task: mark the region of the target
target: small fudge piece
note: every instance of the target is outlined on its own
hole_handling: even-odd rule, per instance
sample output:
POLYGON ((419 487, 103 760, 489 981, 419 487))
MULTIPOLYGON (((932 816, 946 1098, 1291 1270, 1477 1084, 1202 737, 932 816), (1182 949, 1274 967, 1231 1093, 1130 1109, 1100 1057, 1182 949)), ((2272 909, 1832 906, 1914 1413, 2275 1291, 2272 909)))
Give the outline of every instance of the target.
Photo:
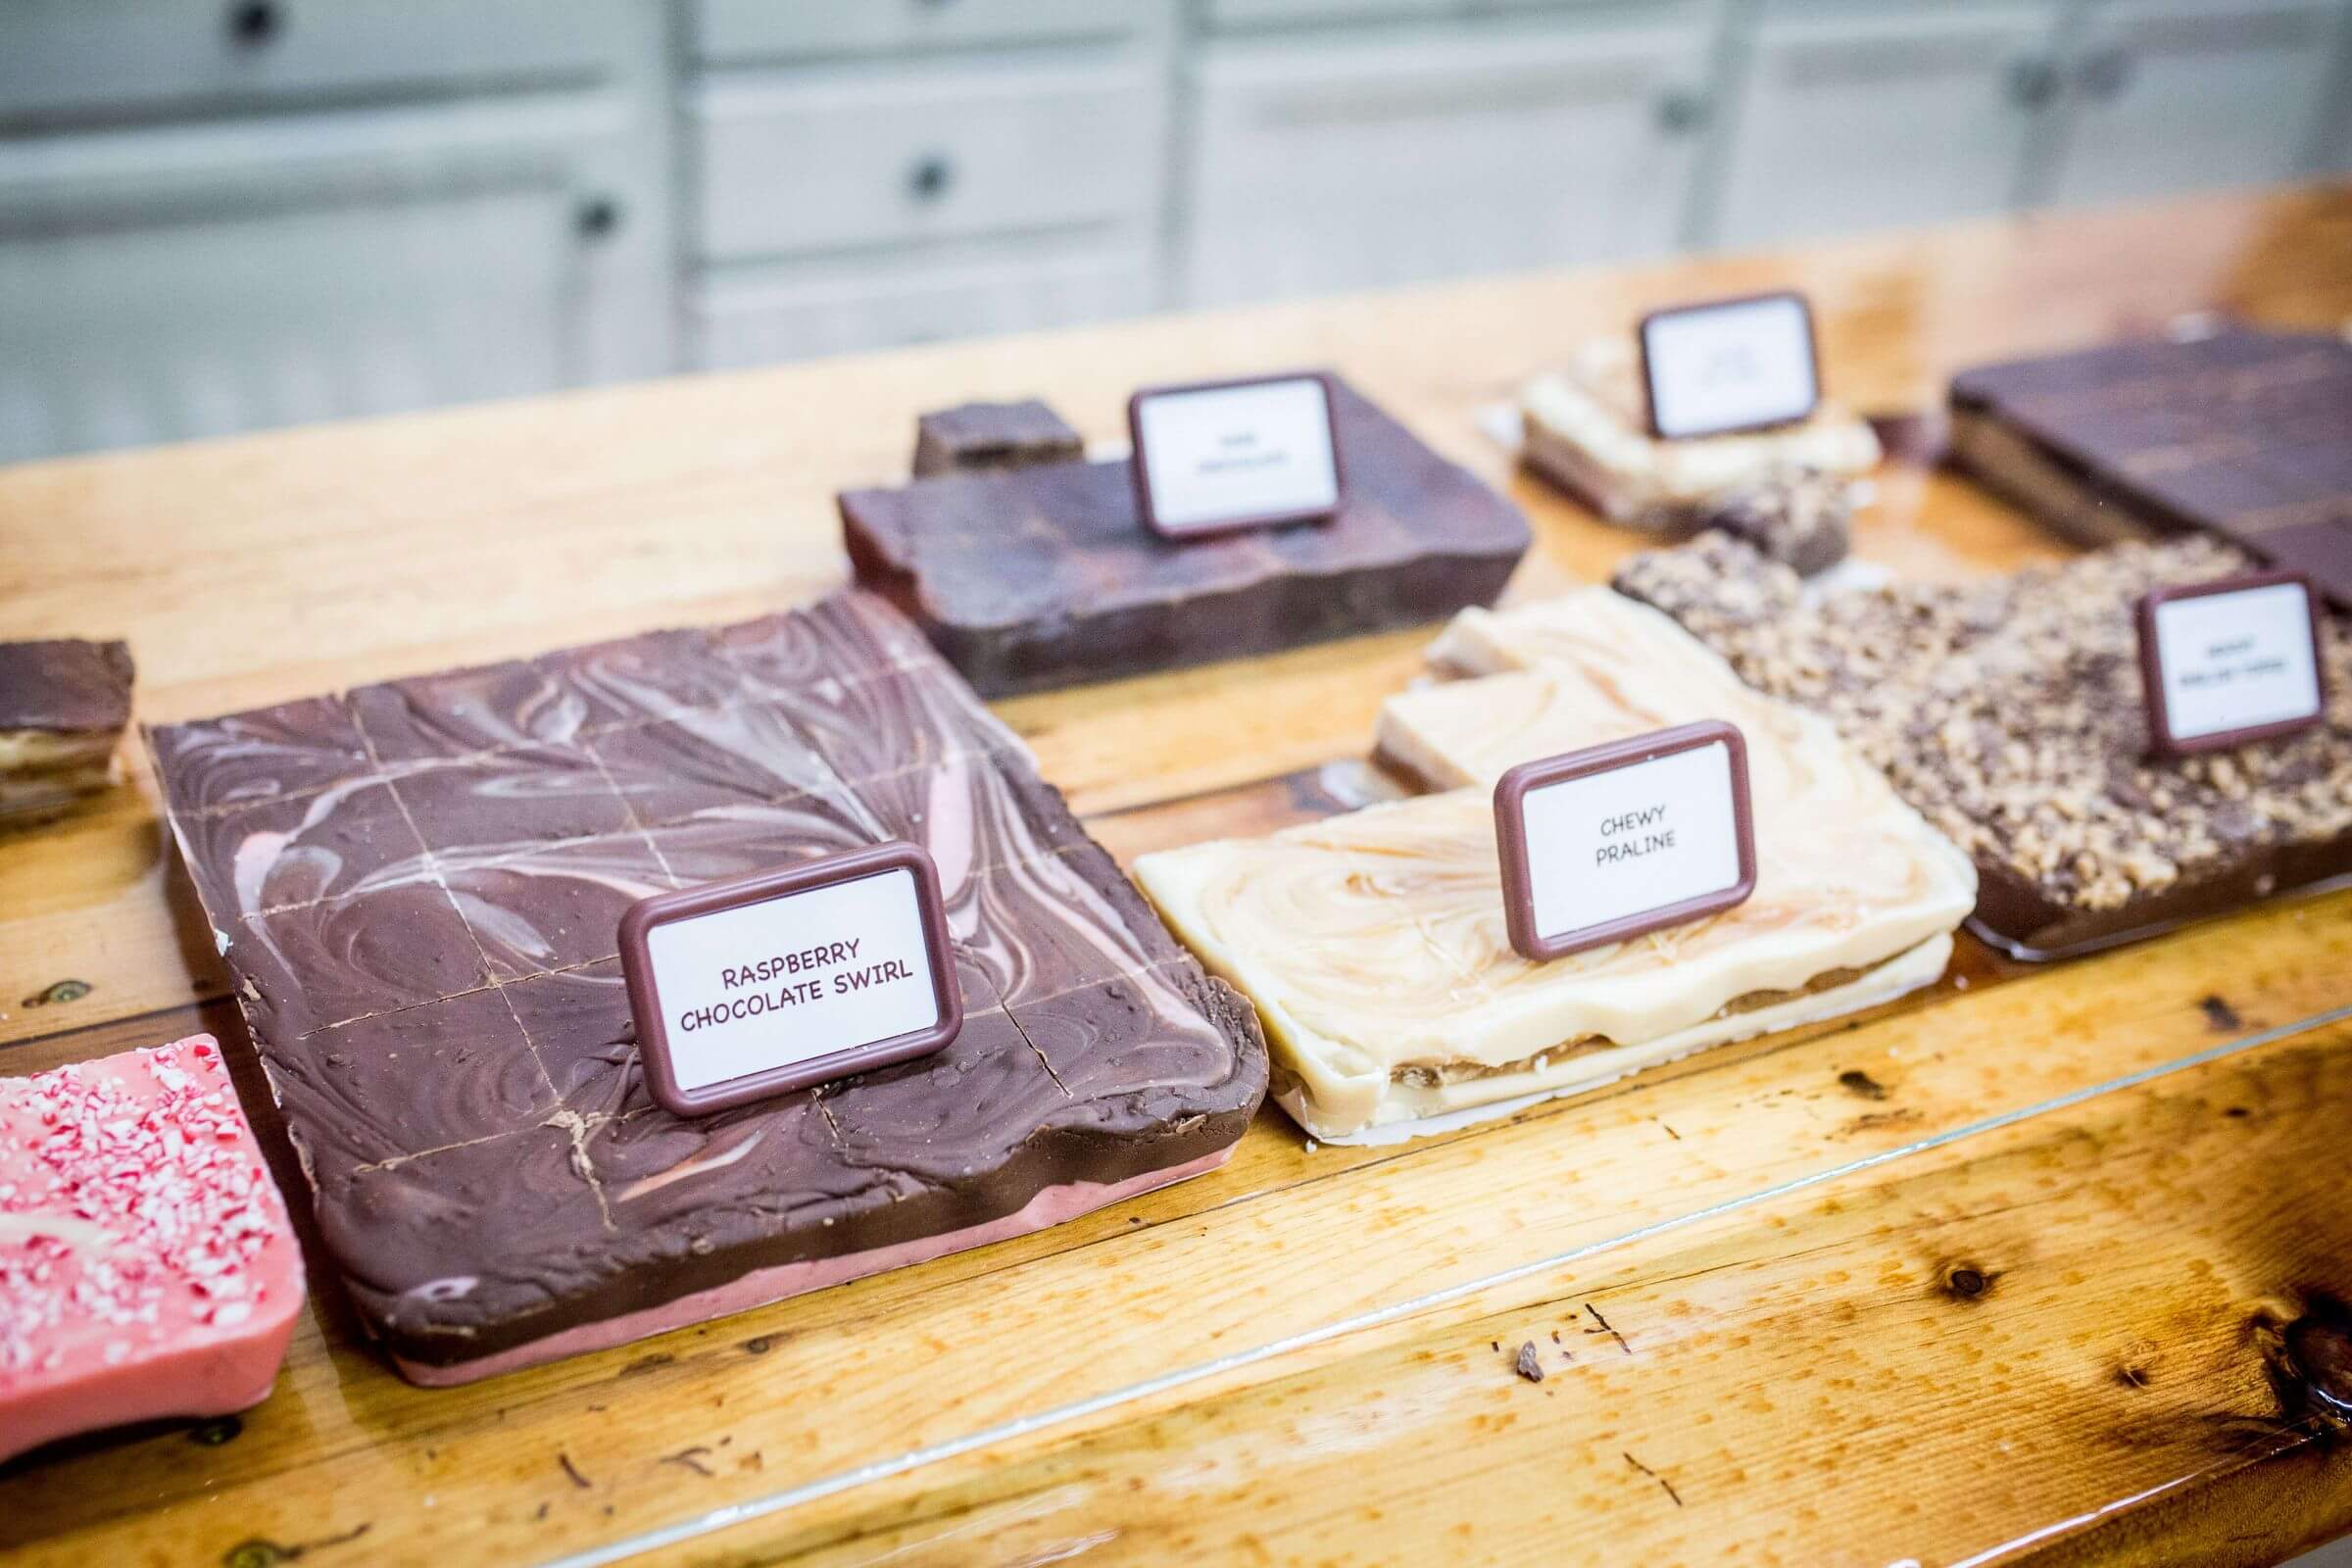
POLYGON ((61 1437, 140 1420, 226 1414, 267 1397, 285 1354, 305 1294, 301 1259, 282 1205, 211 1036, 201 1036, 0 1083, 0 1460, 61 1437))
POLYGON ((124 642, 62 639, 0 644, 0 823, 31 820, 58 813, 81 796, 101 791, 120 779, 119 742, 128 719, 135 669, 124 642))
MULTIPOLYGON (((1713 533, 1686 547, 1638 555, 1617 573, 1618 589, 1660 609, 1724 655, 1750 685, 1822 712, 1890 779, 1895 789, 1976 858, 1983 887, 1975 929, 2020 957, 2050 957, 2105 946, 2352 870, 2352 627, 2342 615, 2323 616, 2322 643, 2328 698, 2327 721, 2295 735, 2184 759, 2152 755, 2132 608, 2152 588, 2210 580, 2249 569, 2248 556, 2207 536, 2113 547, 2062 564, 1956 584, 1902 582, 1806 599, 1792 574, 1740 542, 1713 533)), ((1549 634, 1536 618, 1499 615, 1449 633, 1448 665, 1469 670, 1520 667, 1549 634)))
POLYGON ((1008 403, 969 403, 920 416, 911 472, 918 477, 947 472, 1019 468, 1038 465, 1077 461, 1083 458, 1083 439, 1045 403, 1034 399, 1008 403))
POLYGON ((1832 482, 1850 479, 1876 466, 1883 453, 1868 422, 1827 402, 1803 421, 1778 429, 1681 440, 1664 440, 1649 434, 1638 358, 1630 337, 1588 341, 1560 368, 1532 378, 1521 390, 1524 463, 1617 523, 1671 533, 1692 527, 1709 499, 1787 467, 1811 468, 1832 482))
POLYGON ((1705 500, 1698 509, 1697 519, 1701 528, 1720 530, 1746 541, 1766 555, 1807 577, 1824 570, 1844 559, 1850 546, 1850 524, 1853 511, 1852 486, 1844 480, 1810 468, 1784 466, 1705 500))

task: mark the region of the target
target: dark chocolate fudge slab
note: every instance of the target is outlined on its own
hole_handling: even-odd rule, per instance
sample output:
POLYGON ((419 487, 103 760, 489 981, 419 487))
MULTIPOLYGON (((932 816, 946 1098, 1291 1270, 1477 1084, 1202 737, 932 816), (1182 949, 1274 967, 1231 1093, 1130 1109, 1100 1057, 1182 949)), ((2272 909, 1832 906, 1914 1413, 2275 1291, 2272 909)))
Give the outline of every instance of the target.
POLYGON ((2207 536, 2114 547, 2061 565, 1960 585, 1905 583, 1804 601, 1794 575, 1728 535, 1710 534, 1685 548, 1635 557, 1614 586, 1664 611, 1722 653, 1752 686, 1820 710, 1886 774, 1901 795, 1975 858, 1980 874, 1979 932, 2022 956, 2052 956, 2101 947, 2352 871, 2352 625, 2327 616, 2322 639, 2330 698, 2326 722, 2294 736, 2185 759, 2151 757, 2132 609, 2150 588, 2217 579, 2251 566, 2243 553, 2207 536))
POLYGON ((1344 383, 1335 383, 1334 407, 1347 477, 1347 503, 1331 521, 1180 542, 1163 539, 1140 523, 1128 463, 1072 463, 919 479, 903 488, 849 491, 839 498, 847 546, 861 584, 897 604, 982 695, 1004 695, 1256 654, 1443 617, 1465 606, 1492 603, 1531 541, 1520 512, 1460 466, 1447 463, 1344 383))
POLYGON ((127 646, 122 641, 54 640, 0 642, 0 732, 36 731, 64 734, 121 731, 128 721, 135 669, 127 646))
POLYGON ((854 592, 743 627, 641 637, 150 732, 173 823, 315 1200, 327 1250, 367 1324, 412 1379, 448 1383, 624 1340, 1064 1217, 1213 1162, 1237 1139, 1264 1091, 1266 1054, 1252 1013, 1182 954, 1006 731, 886 604, 854 592), (647 895, 876 843, 899 834, 932 847, 950 888, 968 1025, 940 1057, 692 1121, 671 1116, 648 1097, 615 951, 619 913, 647 895))
POLYGON ((1956 454, 1971 471, 2070 533, 2095 539, 2194 529, 2218 533, 2266 564, 2307 571, 2338 608, 2352 609, 2352 343, 2322 334, 2270 333, 2233 329, 2191 341, 2122 344, 1975 368, 1955 377, 1951 387, 1956 454))

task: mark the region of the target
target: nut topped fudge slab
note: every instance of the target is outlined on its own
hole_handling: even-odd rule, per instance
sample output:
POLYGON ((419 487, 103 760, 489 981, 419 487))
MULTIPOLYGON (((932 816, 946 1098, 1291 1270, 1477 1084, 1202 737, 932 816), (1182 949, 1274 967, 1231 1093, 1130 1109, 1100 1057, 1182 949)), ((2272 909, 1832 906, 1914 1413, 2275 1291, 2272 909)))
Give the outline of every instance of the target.
POLYGON ((663 632, 149 732, 175 831, 313 1194, 329 1255, 368 1327, 412 1381, 449 1384, 625 1340, 1045 1225, 1216 1165, 1238 1139, 1265 1089, 1265 1049, 1248 1008, 1184 956, 1007 731, 886 604, 853 592, 735 628, 663 632), (647 1093, 616 952, 619 916, 639 898, 896 839, 920 843, 938 863, 967 1016, 962 1034, 940 1054, 695 1120, 670 1115, 647 1093))
POLYGON ((1142 858, 1137 877, 1185 942, 1256 1004, 1276 1054, 1275 1097, 1312 1135, 1331 1142, 1404 1137, 1421 1118, 1583 1088, 1718 1044, 1875 1004, 1937 979, 1976 892, 1968 859, 1903 804, 1823 720, 1749 690, 1712 654, 1656 612, 1595 588, 1557 603, 1578 636, 1541 668, 1427 687, 1392 698, 1381 718, 1383 759, 1446 792, 1368 808, 1257 840, 1215 842, 1142 858), (1706 918, 1542 963, 1523 958, 1509 944, 1492 801, 1493 781, 1515 763, 1704 717, 1739 723, 1747 742, 1758 861, 1757 887, 1745 903, 1706 918))
POLYGON ((944 473, 896 488, 849 490, 839 497, 845 542, 860 585, 898 605, 980 693, 994 697, 1225 660, 1438 619, 1466 605, 1493 602, 1532 541, 1519 510, 1464 468, 1446 461, 1347 384, 1334 380, 1332 406, 1346 480, 1342 507, 1331 519, 1177 542, 1158 536, 1140 520, 1130 462, 1055 462, 1004 471, 944 473))
MULTIPOLYGON (((2206 581, 2251 569, 2255 563, 2232 546, 2205 537, 2113 547, 2064 564, 1955 585, 1903 583, 1805 600, 1794 577, 1740 542, 1710 534, 1685 548, 1637 556, 1617 575, 1619 589, 1661 609, 1724 654, 1748 683, 1823 713, 1927 816, 1975 858, 1982 882, 1977 928, 2019 956, 2050 956, 2124 940, 2352 870, 2352 636, 2342 615, 2323 615, 2322 640, 2329 696, 2326 721, 2294 736, 2184 759, 2151 756, 2132 610, 2150 588, 2206 581)), ((1494 617, 1455 643, 1454 657, 1471 667, 1506 667, 1539 656, 1545 632, 1534 618, 1494 617)))
POLYGON ((129 718, 135 668, 126 645, 122 641, 55 640, 0 643, 0 826, 40 820, 66 810, 76 799, 105 789, 121 779, 119 744, 129 718))
POLYGON ((0 1460, 63 1436, 142 1420, 220 1415, 246 1408, 268 1397, 305 1299, 302 1262, 287 1215, 211 1036, 202 1036, 0 1082, 0 1460))

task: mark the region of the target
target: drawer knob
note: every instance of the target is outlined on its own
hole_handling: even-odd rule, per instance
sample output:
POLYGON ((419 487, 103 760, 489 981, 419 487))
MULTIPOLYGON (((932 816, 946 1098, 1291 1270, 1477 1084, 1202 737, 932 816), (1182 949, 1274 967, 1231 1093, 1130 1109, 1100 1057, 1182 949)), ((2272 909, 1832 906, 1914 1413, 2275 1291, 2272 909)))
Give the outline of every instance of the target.
POLYGON ((2031 111, 2042 109, 2052 101, 2061 85, 2058 71, 2047 59, 2028 58, 2012 62, 2006 75, 2006 91, 2011 102, 2020 108, 2031 111))
POLYGON ((615 232, 621 224, 623 214, 622 205, 612 197, 600 195, 584 199, 574 211, 574 223, 577 234, 586 239, 602 239, 615 232))
POLYGON ((1670 135, 1689 134, 1705 126, 1712 117, 1712 106, 1707 94, 1688 87, 1670 90, 1659 99, 1656 108, 1656 122, 1661 131, 1670 135))
POLYGON ((232 42, 242 48, 258 48, 272 42, 283 32, 286 21, 281 6, 273 0, 242 0, 229 8, 226 30, 232 42))
POLYGON ((2115 47, 2093 52, 2077 65, 2076 77, 2078 86, 2091 98, 2111 101, 2129 85, 2133 74, 2133 61, 2126 51, 2115 47))
POLYGON ((945 154, 933 153, 918 159, 907 172, 907 186, 910 194, 919 201, 935 201, 944 197, 954 185, 956 175, 954 165, 945 154))

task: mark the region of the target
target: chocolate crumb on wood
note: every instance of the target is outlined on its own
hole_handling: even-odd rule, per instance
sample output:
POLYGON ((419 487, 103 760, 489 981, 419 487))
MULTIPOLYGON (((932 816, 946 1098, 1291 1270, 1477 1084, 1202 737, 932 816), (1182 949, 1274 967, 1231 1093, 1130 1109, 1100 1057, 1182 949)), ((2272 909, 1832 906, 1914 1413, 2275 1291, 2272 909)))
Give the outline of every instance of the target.
POLYGON ((1522 1343, 1516 1353, 1513 1369, 1518 1376, 1532 1383, 1541 1383, 1545 1377, 1535 1343, 1531 1341, 1522 1343))

